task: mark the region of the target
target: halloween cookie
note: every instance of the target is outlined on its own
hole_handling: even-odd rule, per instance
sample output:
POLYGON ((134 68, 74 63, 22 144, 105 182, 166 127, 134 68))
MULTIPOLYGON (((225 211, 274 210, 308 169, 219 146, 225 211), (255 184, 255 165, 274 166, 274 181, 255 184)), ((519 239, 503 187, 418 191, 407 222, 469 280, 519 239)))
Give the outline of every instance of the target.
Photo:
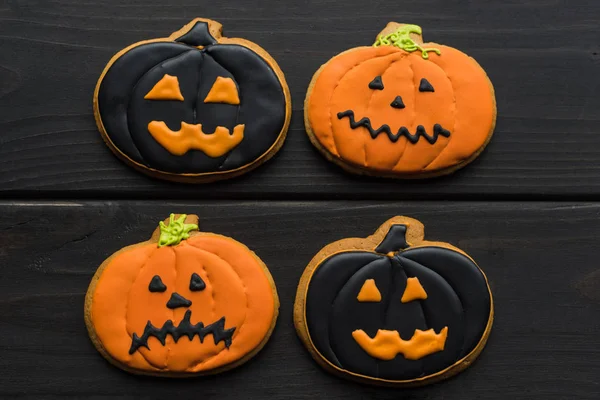
POLYGON ((151 176, 176 181, 200 183, 230 178, 252 170, 273 156, 283 144, 291 117, 290 93, 282 72, 272 57, 256 44, 243 39, 221 37, 222 25, 215 21, 197 18, 166 38, 148 40, 133 44, 117 53, 106 66, 97 84, 94 95, 94 109, 97 125, 105 142, 114 153, 129 165, 151 176))
POLYGON ((114 365, 132 373, 165 376, 189 376, 211 374, 234 368, 254 356, 267 342, 275 325, 279 304, 274 282, 266 266, 250 249, 231 238, 211 233, 198 232, 197 215, 173 215, 160 224, 150 240, 123 248, 104 261, 98 269, 89 287, 85 301, 85 322, 92 341, 99 352, 114 365))
POLYGON ((311 141, 328 159, 353 173, 400 178, 422 178, 446 174, 463 167, 477 157, 490 140, 495 126, 496 106, 493 86, 484 71, 475 60, 454 48, 433 43, 423 43, 421 35, 422 31, 419 26, 390 23, 381 33, 373 46, 352 48, 332 58, 316 72, 309 86, 305 102, 305 126, 311 141))
POLYGON ((383 224, 373 235, 366 238, 343 239, 326 246, 311 260, 300 280, 294 308, 294 322, 300 337, 316 361, 326 369, 341 376, 368 383, 395 386, 415 386, 432 383, 459 373, 473 362, 485 345, 491 329, 493 318, 492 295, 484 273, 466 253, 446 243, 424 241, 424 226, 419 221, 405 217, 394 217, 383 224))

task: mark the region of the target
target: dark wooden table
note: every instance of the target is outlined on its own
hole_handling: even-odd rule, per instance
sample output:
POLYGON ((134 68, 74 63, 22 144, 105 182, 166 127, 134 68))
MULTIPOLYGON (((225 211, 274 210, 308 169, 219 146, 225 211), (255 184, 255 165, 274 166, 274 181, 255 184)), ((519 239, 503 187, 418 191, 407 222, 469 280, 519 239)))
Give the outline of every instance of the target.
POLYGON ((600 3, 596 0, 488 0, 370 1, 131 0, 0 0, 0 365, 0 397, 54 398, 59 396, 141 398, 258 399, 585 399, 600 399, 600 3), (425 223, 428 238, 451 242, 471 254, 485 270, 494 292, 497 317, 487 347, 474 366, 451 380, 425 388, 402 391, 361 386, 326 374, 312 360, 296 336, 291 319, 296 284, 306 264, 323 245, 340 238, 367 235, 392 215, 410 215, 425 223), (222 183, 200 186, 169 184, 142 176, 118 161, 104 145, 95 127, 91 103, 93 88, 105 64, 116 51, 133 42, 169 34, 197 15, 221 21, 228 36, 240 36, 259 43, 275 57, 286 75, 292 93, 294 113, 288 139, 278 156, 248 176, 222 183), (281 297, 281 315, 271 341, 255 359, 232 372, 204 379, 172 380, 131 376, 111 366, 95 350, 87 336, 83 319, 83 298, 92 274, 104 259, 120 247, 144 240, 169 212, 197 213, 202 229, 235 237, 256 251, 270 267, 281 297), (347 48, 369 44, 389 20, 421 24, 426 38, 452 45, 475 57, 487 71, 496 88, 499 120, 493 141, 477 161, 455 175, 427 181, 398 182, 350 176, 323 159, 310 144, 303 130, 302 107, 305 90, 314 71, 330 57, 347 48))

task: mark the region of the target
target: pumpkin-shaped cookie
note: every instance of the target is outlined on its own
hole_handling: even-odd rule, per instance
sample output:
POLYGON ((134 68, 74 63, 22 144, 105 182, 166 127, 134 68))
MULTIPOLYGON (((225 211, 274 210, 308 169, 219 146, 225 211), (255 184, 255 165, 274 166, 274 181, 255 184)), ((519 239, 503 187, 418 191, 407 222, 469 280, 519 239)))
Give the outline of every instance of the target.
POLYGON ((327 158, 354 173, 401 178, 419 178, 446 174, 464 166, 476 158, 490 140, 495 126, 496 108, 493 87, 486 74, 476 61, 457 49, 448 46, 422 42, 421 28, 415 25, 404 25, 391 22, 379 36, 374 46, 353 48, 334 57, 316 72, 309 87, 305 103, 305 125, 311 141, 327 158))
POLYGON ((368 383, 401 386, 421 385, 434 382, 456 374, 471 364, 483 349, 491 329, 493 318, 492 295, 485 275, 466 253, 446 243, 424 241, 424 226, 413 218, 395 217, 386 222, 371 236, 364 239, 345 239, 326 246, 313 258, 301 278, 295 303, 294 316, 297 331, 314 358, 327 369, 342 376, 368 383))
POLYGON ((262 261, 244 245, 228 237, 210 233, 198 232, 197 216, 173 215, 161 224, 150 240, 121 249, 106 260, 98 269, 87 292, 85 304, 85 320, 91 338, 98 351, 112 363, 132 373, 168 376, 189 376, 215 373, 232 368, 248 360, 264 346, 274 328, 279 304, 275 286, 268 270, 262 261))
POLYGON ((256 44, 243 39, 221 37, 222 25, 215 21, 197 18, 169 37, 136 43, 120 51, 110 61, 99 79, 94 95, 94 110, 98 127, 109 148, 120 158, 133 167, 152 176, 170 180, 199 183, 228 178, 247 172, 273 156, 283 144, 291 116, 290 94, 282 72, 271 56, 256 44))

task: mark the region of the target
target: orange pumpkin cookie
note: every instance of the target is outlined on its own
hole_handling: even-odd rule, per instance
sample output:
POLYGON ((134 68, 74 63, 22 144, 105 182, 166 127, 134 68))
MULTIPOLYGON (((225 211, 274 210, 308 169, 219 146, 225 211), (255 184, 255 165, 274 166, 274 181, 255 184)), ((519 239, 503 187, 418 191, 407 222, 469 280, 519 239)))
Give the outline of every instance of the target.
POLYGON ((423 43, 421 35, 422 31, 419 26, 390 23, 381 33, 373 46, 352 48, 332 58, 316 72, 309 87, 305 102, 305 125, 311 141, 327 158, 353 173, 400 178, 421 178, 447 174, 464 166, 476 158, 488 143, 493 133, 496 117, 496 105, 493 87, 485 72, 474 59, 454 48, 433 43, 423 43))
POLYGON ((198 232, 197 215, 171 215, 170 219, 160 223, 150 240, 121 249, 103 262, 92 279, 85 299, 85 322, 92 341, 100 353, 110 362, 126 371, 140 374, 170 376, 189 376, 211 374, 234 368, 254 356, 265 344, 273 331, 278 313, 279 302, 274 282, 266 266, 256 255, 244 245, 228 237, 210 233, 198 232))

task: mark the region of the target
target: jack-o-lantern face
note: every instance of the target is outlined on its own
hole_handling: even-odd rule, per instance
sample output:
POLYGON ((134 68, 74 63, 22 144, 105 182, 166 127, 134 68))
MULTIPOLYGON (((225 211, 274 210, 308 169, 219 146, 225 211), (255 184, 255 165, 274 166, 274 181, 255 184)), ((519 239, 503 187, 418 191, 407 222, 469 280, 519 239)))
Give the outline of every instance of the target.
MULTIPOLYGON (((438 334, 431 328, 425 331, 416 328, 409 340, 403 340, 397 330, 378 329, 373 339, 362 329, 358 329, 352 332, 353 338, 364 351, 375 359, 386 360, 392 360, 399 354, 410 360, 417 360, 434 353, 444 350, 448 331, 448 327, 444 326, 438 334)), ((401 303, 427 299, 427 294, 419 281, 417 277, 408 277, 406 281, 406 285, 401 299, 401 303)), ((358 302, 381 302, 381 295, 373 279, 367 279, 363 284, 357 297, 358 302)), ((387 306, 394 306, 389 302, 387 306)))
MULTIPOLYGON (((207 300, 201 296, 195 296, 192 292, 204 291, 206 284, 198 273, 193 272, 190 279, 187 298, 175 291, 170 294, 160 296, 158 301, 168 299, 165 304, 166 308, 173 310, 184 308, 184 315, 178 325, 174 325, 171 319, 166 320, 161 326, 154 326, 149 319, 142 332, 134 332, 129 353, 133 355, 141 346, 149 350, 148 339, 152 337, 156 338, 163 347, 167 344, 166 337, 170 336, 176 344, 183 335, 193 342, 196 335, 202 343, 207 335, 212 335, 215 346, 222 342, 228 349, 231 345, 235 327, 225 329, 226 320, 224 316, 214 322, 207 324, 200 322, 195 324, 191 323, 192 317, 192 297, 198 302, 207 300)), ((159 275, 154 275, 148 286, 148 291, 152 293, 165 293, 168 288, 159 275)), ((155 295, 150 297, 152 303, 156 302, 155 295)))
POLYGON ((420 40, 421 29, 413 25, 390 24, 382 34, 376 47, 359 47, 342 53, 334 57, 315 74, 306 101, 305 113, 307 129, 313 143, 331 159, 350 171, 396 177, 415 177, 437 175, 455 170, 473 159, 489 141, 495 124, 495 102, 493 89, 485 73, 474 60, 454 48, 432 44, 423 44, 420 40))
MULTIPOLYGON (((403 136, 410 144, 417 144, 421 138, 431 145, 436 145, 440 135, 449 139, 451 132, 444 128, 442 122, 449 126, 454 122, 449 118, 453 114, 445 112, 438 116, 433 113, 424 113, 427 117, 422 120, 439 121, 431 124, 429 130, 419 122, 412 133, 406 126, 411 125, 410 118, 411 114, 422 115, 414 109, 412 113, 410 109, 403 113, 394 113, 402 115, 393 115, 393 122, 400 125, 397 131, 393 132, 387 123, 383 123, 379 126, 374 126, 369 116, 356 116, 354 109, 348 109, 337 113, 338 119, 342 120, 346 118, 350 129, 355 130, 362 127, 367 130, 372 139, 376 139, 380 134, 386 136, 390 142, 395 143, 403 136)), ((386 91, 385 97, 391 99, 389 107, 399 110, 405 110, 407 106, 402 96, 393 94, 405 91, 404 87, 407 83, 390 78, 390 84, 386 90, 381 76, 377 76, 365 87, 370 91, 386 91), (392 95, 387 94, 391 91, 392 95)), ((425 105, 428 101, 435 104, 441 110, 452 106, 451 92, 435 98, 431 95, 419 102, 425 105)), ((414 98, 421 93, 435 93, 434 86, 425 78, 421 78, 418 91, 414 93, 414 98)), ((381 115, 386 115, 378 112, 374 118, 379 120, 381 115)), ((414 104, 418 103, 417 99, 413 98, 414 104)), ((372 93, 371 99, 378 94, 372 93)))
POLYGON ((218 371, 240 363, 263 346, 272 331, 277 314, 278 300, 270 275, 258 257, 244 246, 230 238, 208 233, 191 232, 197 229, 196 216, 182 216, 177 219, 173 216, 163 224, 150 241, 127 247, 106 260, 96 274, 86 297, 86 322, 94 343, 104 356, 123 369, 145 374, 192 375, 218 371))
POLYGON ((403 217, 397 217, 385 223, 372 237, 364 239, 346 239, 326 247, 309 264, 300 284, 295 309, 297 329, 318 361, 334 371, 366 381, 402 385, 421 384, 452 375, 460 371, 479 354, 489 334, 493 316, 490 290, 484 274, 472 260, 458 249, 443 243, 428 243, 423 240, 423 227, 418 221, 403 217))
POLYGON ((273 60, 255 44, 241 40, 224 38, 220 36, 221 26, 213 21, 197 19, 168 38, 142 42, 129 47, 113 58, 107 67, 97 87, 95 104, 98 125, 109 146, 120 156, 140 167, 168 178, 178 179, 176 174, 185 174, 189 178, 232 173, 269 155, 285 134, 290 118, 288 90, 281 72, 273 60))

